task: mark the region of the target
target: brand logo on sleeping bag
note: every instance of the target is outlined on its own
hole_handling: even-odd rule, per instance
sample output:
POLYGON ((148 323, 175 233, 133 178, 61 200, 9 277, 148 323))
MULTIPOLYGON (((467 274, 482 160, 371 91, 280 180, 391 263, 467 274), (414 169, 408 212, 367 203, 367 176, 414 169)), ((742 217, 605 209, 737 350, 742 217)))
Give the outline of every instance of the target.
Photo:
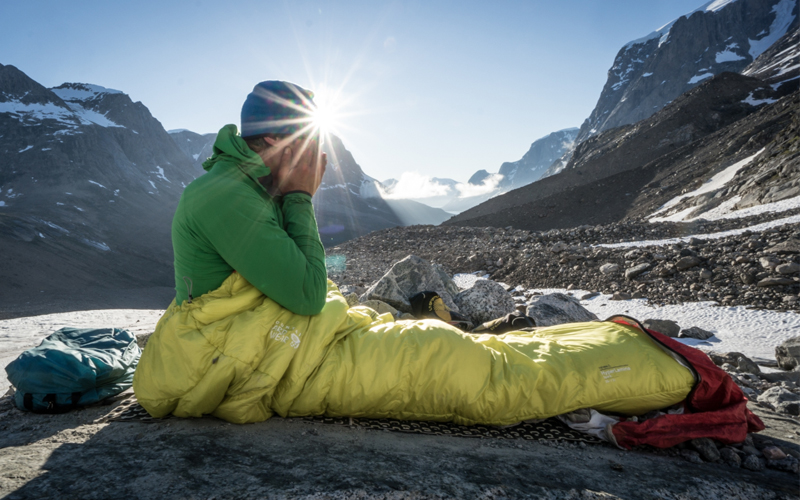
POLYGON ((605 383, 609 383, 616 382, 616 375, 621 372, 630 371, 631 369, 629 365, 620 365, 616 366, 604 365, 599 368, 601 374, 604 379, 605 383))
POLYGON ((279 342, 285 343, 289 340, 291 348, 297 349, 300 345, 301 341, 300 337, 301 333, 294 328, 284 324, 281 321, 277 321, 270 331, 269 337, 279 342))

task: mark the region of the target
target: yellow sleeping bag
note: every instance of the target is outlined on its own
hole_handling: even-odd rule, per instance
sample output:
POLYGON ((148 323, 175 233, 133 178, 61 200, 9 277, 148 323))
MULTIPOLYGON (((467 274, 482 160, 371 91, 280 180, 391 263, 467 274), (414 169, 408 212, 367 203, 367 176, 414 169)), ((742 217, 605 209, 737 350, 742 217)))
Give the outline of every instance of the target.
POLYGON ((140 359, 133 383, 138 402, 153 416, 198 417, 207 413, 234 423, 261 422, 276 413, 284 417, 317 415, 450 421, 462 424, 509 424, 533 418, 545 418, 583 408, 634 415, 676 404, 686 397, 694 384, 694 375, 642 331, 630 326, 609 322, 574 323, 497 336, 467 334, 437 320, 394 321, 390 314, 379 315, 368 307, 349 307, 336 286, 329 280, 326 306, 318 316, 295 315, 259 292, 238 274, 232 274, 218 289, 181 306, 173 302, 159 322, 140 359))

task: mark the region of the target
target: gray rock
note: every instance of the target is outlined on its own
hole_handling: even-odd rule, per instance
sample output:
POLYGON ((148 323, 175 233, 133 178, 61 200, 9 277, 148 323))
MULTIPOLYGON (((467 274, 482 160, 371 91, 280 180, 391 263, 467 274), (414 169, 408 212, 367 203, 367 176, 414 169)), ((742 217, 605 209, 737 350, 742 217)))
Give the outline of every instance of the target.
POLYGON ((680 332, 680 326, 675 322, 671 320, 648 319, 643 322, 643 325, 647 328, 653 330, 669 337, 677 337, 680 332))
POLYGON ((600 292, 594 291, 581 295, 580 300, 588 300, 595 297, 600 295, 600 292))
POLYGON ((780 261, 773 257, 760 257, 759 262, 762 267, 763 268, 771 271, 776 268, 776 266, 780 264, 780 261))
POLYGON ((708 438, 697 438, 690 441, 691 445, 697 450, 705 461, 712 462, 717 462, 720 458, 720 454, 713 441, 708 438))
POLYGON ((457 289, 455 283, 447 276, 428 262, 414 255, 410 255, 396 263, 380 280, 370 286, 360 298, 361 303, 368 300, 380 300, 403 312, 411 312, 409 298, 423 291, 435 291, 441 296, 445 304, 453 310, 458 312, 458 307, 454 301, 454 297, 448 290, 457 289))
POLYGON ((686 256, 679 259, 675 264, 678 270, 682 270, 681 271, 689 269, 698 265, 702 262, 701 259, 695 256, 686 256))
POLYGON ((634 279, 651 268, 649 263, 642 263, 626 270, 625 273, 625 277, 628 281, 634 279))
POLYGON ((783 254, 796 254, 800 253, 800 240, 793 238, 768 248, 768 251, 772 253, 783 254))
POLYGON ((779 367, 785 370, 792 370, 799 366, 800 366, 800 336, 788 339, 778 346, 777 346, 775 351, 776 355, 776 359, 779 367))
POLYGON ((705 340, 715 335, 711 332, 707 331, 695 326, 690 328, 684 329, 679 333, 678 337, 683 338, 692 338, 701 340, 705 340))
POLYGON ((781 264, 777 266, 774 270, 780 274, 790 275, 788 274, 795 274, 800 272, 800 264, 794 263, 787 263, 785 264, 781 264))
POLYGON ((620 267, 618 264, 610 263, 606 263, 600 267, 600 272, 607 275, 616 273, 618 272, 620 267))
POLYGON ((624 292, 615 292, 612 296, 611 300, 628 300, 632 298, 631 294, 624 292))
POLYGON ((575 297, 560 293, 551 294, 533 297, 529 302, 526 310, 526 314, 534 319, 537 326, 549 326, 567 323, 591 321, 598 319, 596 315, 584 308, 575 297))
POLYGON ((727 464, 733 467, 737 467, 737 468, 741 466, 741 458, 737 452, 732 448, 726 447, 719 450, 721 459, 727 464))
POLYGON ((563 242, 560 241, 556 243, 549 250, 553 253, 558 253, 562 252, 567 249, 567 245, 563 242))
POLYGON ((510 293, 505 290, 503 286, 496 282, 489 280, 478 280, 472 287, 457 294, 454 299, 460 313, 468 317, 472 323, 478 325, 509 314, 515 310, 515 303, 510 293))
POLYGON ((709 280, 714 277, 713 276, 713 272, 707 269, 704 269, 700 271, 700 278, 702 279, 709 280))
POLYGON ((780 386, 775 386, 763 392, 757 399, 758 402, 775 410, 783 413, 787 413, 793 415, 800 415, 800 396, 780 386))
POLYGON ((795 283, 792 279, 788 278, 778 277, 769 277, 758 281, 757 286, 761 287, 780 286, 791 285, 795 283))
POLYGON ((753 471, 760 471, 764 470, 765 466, 764 460, 760 458, 755 455, 748 455, 743 462, 742 465, 743 468, 753 471))
POLYGON ((700 456, 700 455, 697 451, 686 449, 682 449, 680 453, 682 458, 690 463, 701 464, 703 463, 703 461, 700 456))
POLYGON ((351 307, 359 304, 359 296, 355 293, 351 293, 347 295, 346 294, 345 298, 349 306, 351 307))
POLYGON ((141 334, 136 334, 135 337, 138 347, 143 350, 152 334, 152 331, 151 333, 141 334))

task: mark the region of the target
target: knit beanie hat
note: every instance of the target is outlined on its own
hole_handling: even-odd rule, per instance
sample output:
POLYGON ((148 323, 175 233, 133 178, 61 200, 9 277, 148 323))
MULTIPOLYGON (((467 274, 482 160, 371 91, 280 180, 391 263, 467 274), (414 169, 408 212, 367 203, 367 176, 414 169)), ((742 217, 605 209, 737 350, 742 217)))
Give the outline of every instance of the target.
POLYGON ((256 85, 253 91, 246 98, 241 111, 241 136, 245 138, 256 137, 271 133, 278 134, 292 134, 308 126, 312 120, 312 114, 315 108, 313 100, 314 94, 310 91, 289 82, 279 81, 265 81, 256 85))

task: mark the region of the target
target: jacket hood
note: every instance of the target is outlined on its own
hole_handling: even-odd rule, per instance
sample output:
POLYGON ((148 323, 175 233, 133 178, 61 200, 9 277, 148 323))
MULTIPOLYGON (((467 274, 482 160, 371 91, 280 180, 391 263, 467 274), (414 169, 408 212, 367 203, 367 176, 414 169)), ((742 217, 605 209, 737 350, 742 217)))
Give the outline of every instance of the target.
POLYGON ((209 171, 219 162, 223 161, 235 163, 247 174, 254 179, 270 175, 270 169, 264 165, 263 161, 260 156, 249 148, 247 144, 238 133, 237 125, 229 124, 221 128, 213 146, 213 155, 202 164, 204 170, 209 171))

